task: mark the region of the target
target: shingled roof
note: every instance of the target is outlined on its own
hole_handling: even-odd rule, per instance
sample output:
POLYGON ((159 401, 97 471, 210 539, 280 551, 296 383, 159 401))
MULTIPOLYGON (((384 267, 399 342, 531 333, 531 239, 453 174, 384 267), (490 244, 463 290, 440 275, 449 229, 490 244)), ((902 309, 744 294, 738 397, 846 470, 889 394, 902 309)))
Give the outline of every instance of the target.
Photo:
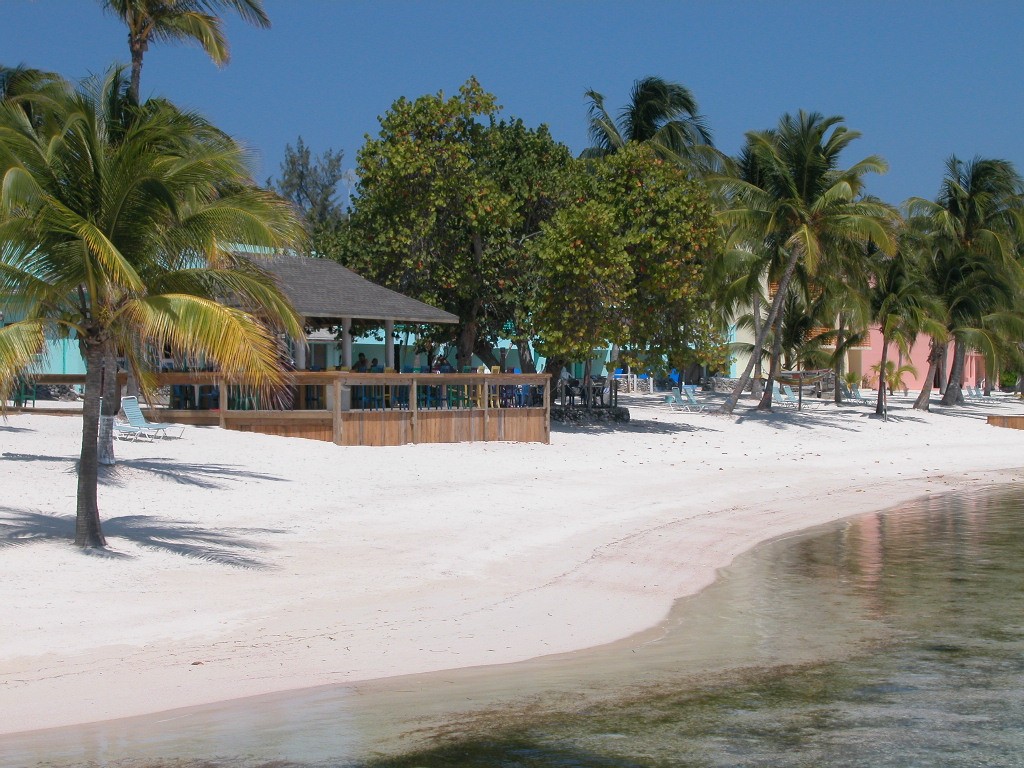
POLYGON ((282 255, 254 259, 257 263, 277 278, 281 288, 308 323, 316 325, 338 324, 341 318, 372 320, 393 320, 397 322, 451 324, 459 322, 457 316, 424 303, 369 281, 334 261, 326 259, 282 255))

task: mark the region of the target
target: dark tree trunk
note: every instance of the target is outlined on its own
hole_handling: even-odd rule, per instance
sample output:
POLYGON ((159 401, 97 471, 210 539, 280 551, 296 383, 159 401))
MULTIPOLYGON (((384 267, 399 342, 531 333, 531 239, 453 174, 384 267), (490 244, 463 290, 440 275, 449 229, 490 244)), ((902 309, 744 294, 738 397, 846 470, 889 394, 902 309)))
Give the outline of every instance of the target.
POLYGON ((475 349, 475 354, 486 367, 491 368, 498 366, 500 362, 494 353, 492 345, 482 343, 478 339, 475 349))
POLYGON ((476 304, 479 302, 474 302, 474 307, 471 311, 471 316, 463 319, 458 338, 457 357, 457 365, 460 372, 472 365, 472 358, 476 345, 478 332, 477 311, 476 304))
POLYGON ((923 382, 922 388, 913 406, 914 409, 926 411, 930 411, 930 397, 933 386, 933 381, 937 373, 940 357, 940 344, 932 338, 928 359, 929 368, 928 373, 923 382))
MULTIPOLYGON (((457 355, 458 365, 460 372, 471 365, 473 353, 476 349, 479 330, 479 318, 482 308, 482 303, 478 298, 473 300, 466 317, 461 317, 462 323, 459 333, 457 355)), ((483 243, 482 238, 478 232, 473 232, 471 236, 474 261, 478 267, 482 263, 483 255, 483 243)))
POLYGON ((953 363, 950 369, 949 377, 941 403, 945 406, 958 405, 964 405, 962 390, 963 373, 966 354, 966 346, 957 338, 954 343, 953 363))
POLYGON ((562 357, 548 357, 545 363, 545 372, 549 377, 550 396, 549 401, 553 403, 558 391, 562 370, 568 361, 562 357))
MULTIPOLYGON (((755 356, 755 360, 753 372, 753 382, 751 390, 754 396, 759 397, 763 394, 763 390, 761 348, 755 346, 753 353, 755 356)), ((760 306, 761 304, 760 295, 759 291, 754 293, 752 314, 755 336, 755 340, 761 336, 762 319, 760 314, 761 310, 760 306)))
POLYGON ((83 404, 83 421, 81 450, 78 471, 78 482, 75 544, 81 547, 105 547, 106 543, 101 530, 97 497, 98 475, 98 430, 100 405, 101 377, 103 362, 103 345, 81 343, 86 369, 85 394, 83 404))
POLYGON ((129 40, 129 44, 131 59, 131 74, 129 92, 130 96, 134 99, 137 104, 140 102, 140 85, 144 54, 147 48, 146 42, 134 39, 130 35, 129 40))
POLYGON ((750 358, 740 378, 734 387, 733 391, 720 408, 720 412, 731 414, 748 383, 755 364, 755 359, 763 348, 766 334, 766 329, 772 326, 780 312, 783 301, 783 297, 794 273, 800 252, 796 249, 791 253, 778 288, 759 338, 755 338, 754 353, 750 358))
POLYGON ((842 393, 841 384, 845 371, 844 358, 845 352, 843 349, 845 341, 845 316, 840 313, 836 339, 836 356, 833 369, 834 378, 833 389, 833 395, 834 401, 837 405, 842 403, 842 393))
POLYGON ((757 410, 770 410, 772 406, 774 384, 779 372, 779 366, 782 355, 782 323, 784 319, 783 315, 780 311, 775 321, 774 335, 770 362, 769 373, 765 389, 757 406, 757 410))
POLYGON ((115 464, 116 460, 113 441, 113 423, 120 409, 120 388, 118 382, 117 362, 115 349, 111 346, 104 351, 102 363, 102 402, 99 419, 98 434, 98 463, 107 466, 115 464))
POLYGON ((536 373, 536 363, 530 346, 528 341, 524 339, 515 340, 515 345, 519 355, 520 365, 520 370, 524 373, 536 373))
POLYGON ((883 334, 879 368, 880 372, 879 376, 878 391, 875 414, 880 416, 884 416, 886 412, 886 390, 885 371, 887 360, 888 347, 889 341, 883 334))
POLYGON ((943 344, 940 349, 940 354, 938 360, 938 367, 936 373, 936 385, 940 395, 944 395, 946 387, 946 363, 948 355, 948 344, 943 344))

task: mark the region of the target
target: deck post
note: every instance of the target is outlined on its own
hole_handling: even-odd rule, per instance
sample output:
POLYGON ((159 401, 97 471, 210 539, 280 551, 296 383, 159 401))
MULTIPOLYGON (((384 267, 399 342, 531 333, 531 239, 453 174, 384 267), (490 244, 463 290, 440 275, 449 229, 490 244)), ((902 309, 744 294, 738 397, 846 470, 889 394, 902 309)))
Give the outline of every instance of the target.
POLYGON ((217 379, 218 395, 219 427, 222 429, 226 429, 226 413, 229 401, 226 381, 222 379, 217 379))
POLYGON ((418 404, 417 381, 414 377, 410 382, 409 402, 410 416, 410 442, 414 444, 417 443, 417 424, 418 404))
POLYGON ((549 377, 543 385, 543 405, 545 413, 545 443, 550 445, 550 409, 551 405, 550 398, 550 379, 549 377))
POLYGON ((341 445, 343 436, 342 429, 342 418, 341 413, 342 409, 341 396, 342 389, 341 376, 339 375, 334 378, 333 385, 333 401, 332 428, 333 442, 337 445, 341 445))
POLYGON ((486 377, 482 381, 481 387, 482 389, 483 411, 483 432, 482 441, 488 441, 489 410, 489 388, 486 377))

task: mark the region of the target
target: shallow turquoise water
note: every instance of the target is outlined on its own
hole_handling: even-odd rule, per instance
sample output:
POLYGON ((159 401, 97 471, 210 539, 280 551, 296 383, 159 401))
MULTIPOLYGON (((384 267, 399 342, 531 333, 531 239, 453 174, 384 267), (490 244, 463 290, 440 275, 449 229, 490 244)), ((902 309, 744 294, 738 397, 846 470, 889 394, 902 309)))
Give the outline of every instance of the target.
POLYGON ((1005 491, 944 497, 892 512, 860 517, 768 544, 739 559, 703 594, 681 601, 660 630, 594 651, 505 667, 408 678, 377 691, 325 688, 175 714, 51 732, 45 739, 0 739, 0 765, 249 766, 652 766, 1024 766, 1024 492, 1005 491))
POLYGON ((870 515, 803 538, 769 544, 725 575, 725 580, 743 578, 744 571, 769 572, 766 599, 775 611, 793 610, 792 643, 808 632, 836 633, 834 605, 843 605, 840 630, 857 641, 839 652, 853 654, 841 660, 719 674, 694 687, 692 678, 624 692, 626 700, 556 715, 401 758, 367 763, 376 766, 1022 766, 1024 757, 1024 494, 1003 493, 946 498, 922 505, 913 513, 870 515), (818 616, 805 599, 809 584, 820 592, 818 616))

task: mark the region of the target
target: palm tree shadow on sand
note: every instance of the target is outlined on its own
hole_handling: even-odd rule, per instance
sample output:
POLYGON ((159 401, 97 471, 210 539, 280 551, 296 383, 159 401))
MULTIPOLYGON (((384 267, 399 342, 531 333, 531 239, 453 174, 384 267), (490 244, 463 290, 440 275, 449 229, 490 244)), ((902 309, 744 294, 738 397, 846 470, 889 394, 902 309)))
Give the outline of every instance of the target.
MULTIPOLYGON (((277 482, 288 482, 287 478, 243 469, 237 465, 183 462, 177 459, 156 457, 144 459, 120 460, 116 465, 99 467, 98 471, 100 484, 122 486, 135 477, 152 476, 182 484, 211 489, 226 487, 222 480, 261 480, 277 482)), ((3 453, 0 457, 0 461, 46 462, 61 465, 66 472, 77 472, 78 457, 33 454, 3 453)))
MULTIPOLYGON (((283 534, 284 530, 265 528, 229 528, 210 530, 191 523, 146 515, 124 515, 103 520, 104 532, 108 539, 125 539, 146 548, 219 564, 250 569, 267 569, 271 567, 258 555, 272 547, 253 538, 257 534, 283 534)), ((75 531, 74 515, 55 515, 0 506, 0 549, 43 541, 72 541, 75 531)), ((115 550, 97 550, 87 549, 82 551, 88 555, 115 558, 129 558, 132 556, 115 550)))

